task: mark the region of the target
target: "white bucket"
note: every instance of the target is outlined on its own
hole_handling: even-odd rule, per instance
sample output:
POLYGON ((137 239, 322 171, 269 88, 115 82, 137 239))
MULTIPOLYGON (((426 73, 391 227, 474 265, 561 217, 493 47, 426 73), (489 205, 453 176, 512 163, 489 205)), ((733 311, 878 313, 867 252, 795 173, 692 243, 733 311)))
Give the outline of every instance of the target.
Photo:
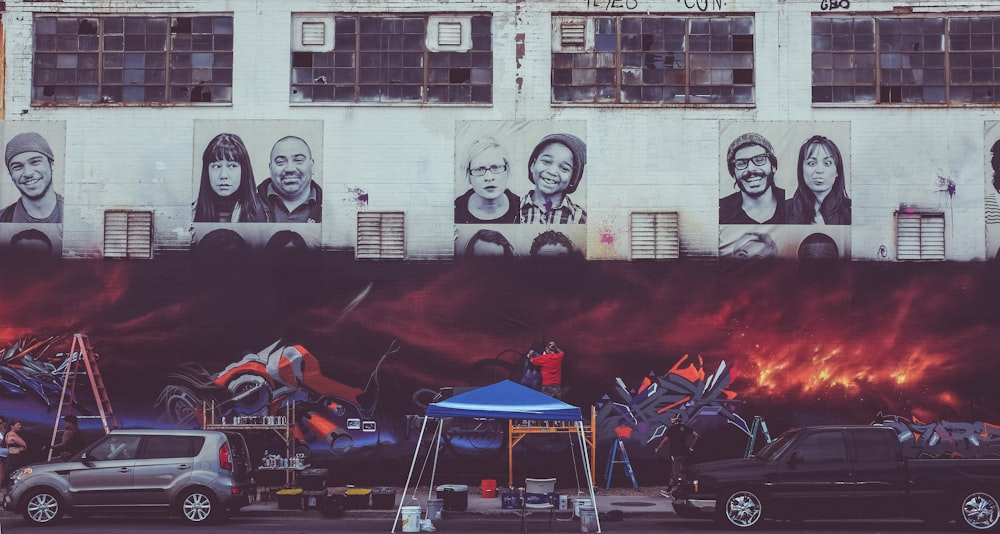
POLYGON ((597 523, 597 513, 594 507, 588 504, 580 507, 580 531, 584 533, 598 532, 597 523))
POLYGON ((573 502, 574 516, 580 517, 580 509, 583 507, 593 507, 590 499, 573 498, 573 502))
POLYGON ((420 522, 421 510, 420 506, 404 506, 401 508, 402 518, 402 532, 420 532, 420 522))

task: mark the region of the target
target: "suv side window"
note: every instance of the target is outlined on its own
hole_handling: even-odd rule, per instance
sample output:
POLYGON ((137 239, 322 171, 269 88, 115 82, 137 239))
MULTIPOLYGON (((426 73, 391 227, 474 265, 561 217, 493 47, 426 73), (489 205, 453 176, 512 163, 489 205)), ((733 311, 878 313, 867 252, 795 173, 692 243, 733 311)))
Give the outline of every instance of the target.
POLYGON ((824 432, 810 435, 803 439, 799 447, 803 454, 804 464, 847 463, 847 450, 843 434, 840 432, 824 432))
POLYGON ((147 436, 140 458, 145 459, 168 458, 188 458, 196 456, 203 446, 204 438, 199 436, 147 436))
POLYGON ((125 460, 134 459, 140 440, 140 436, 128 435, 112 435, 95 446, 88 453, 88 460, 99 461, 112 460, 125 460))
POLYGON ((855 454, 857 462, 891 462, 896 460, 896 453, 898 446, 890 440, 891 434, 887 432, 873 431, 859 431, 852 434, 855 454))

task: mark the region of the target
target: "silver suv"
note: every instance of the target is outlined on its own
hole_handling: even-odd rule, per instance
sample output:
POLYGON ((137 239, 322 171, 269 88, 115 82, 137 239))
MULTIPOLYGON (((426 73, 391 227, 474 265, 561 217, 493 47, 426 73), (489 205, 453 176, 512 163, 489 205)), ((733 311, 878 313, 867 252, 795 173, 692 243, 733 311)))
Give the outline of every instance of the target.
POLYGON ((177 513, 190 523, 199 524, 226 517, 228 513, 252 502, 256 492, 246 443, 239 433, 195 430, 114 430, 67 461, 33 464, 11 473, 12 485, 3 502, 5 510, 21 513, 28 522, 35 524, 51 524, 65 512, 75 516, 84 516, 91 512, 117 510, 169 510, 177 513))

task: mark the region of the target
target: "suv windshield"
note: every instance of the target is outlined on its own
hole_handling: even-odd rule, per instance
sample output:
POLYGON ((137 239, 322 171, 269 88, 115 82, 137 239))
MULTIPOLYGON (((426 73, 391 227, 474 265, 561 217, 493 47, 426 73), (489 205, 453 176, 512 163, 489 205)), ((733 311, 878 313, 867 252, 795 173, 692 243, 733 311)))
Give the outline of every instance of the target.
POLYGON ((781 456, 791 441, 793 436, 799 432, 796 430, 790 430, 783 433, 777 438, 766 445, 759 451, 752 456, 757 459, 768 460, 772 458, 777 458, 781 456))

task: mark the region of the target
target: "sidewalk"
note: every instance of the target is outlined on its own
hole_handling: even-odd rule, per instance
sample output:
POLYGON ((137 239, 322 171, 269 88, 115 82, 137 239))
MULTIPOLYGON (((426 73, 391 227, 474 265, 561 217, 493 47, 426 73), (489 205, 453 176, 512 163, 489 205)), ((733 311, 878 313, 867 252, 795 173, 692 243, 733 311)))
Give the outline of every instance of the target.
MULTIPOLYGON (((659 488, 622 489, 617 487, 610 490, 594 488, 598 513, 602 516, 612 510, 619 510, 625 518, 640 515, 673 515, 671 500, 659 494, 659 488)), ((502 509, 500 497, 483 498, 479 487, 470 487, 467 502, 467 508, 463 511, 442 511, 442 518, 476 515, 491 516, 518 515, 520 509, 502 509)), ((310 512, 299 509, 280 509, 276 500, 257 502, 241 509, 239 515, 252 516, 290 516, 310 512)), ((397 488, 394 505, 391 509, 361 508, 350 508, 345 511, 345 517, 358 518, 394 518, 400 503, 402 488, 397 488)), ((560 491, 568 494, 570 499, 568 510, 556 510, 557 517, 569 518, 573 513, 573 499, 590 499, 589 495, 585 491, 578 494, 576 489, 560 491)), ((416 491, 416 501, 413 501, 412 490, 406 494, 404 505, 419 505, 426 514, 428 489, 424 487, 416 491)))
MULTIPOLYGON (((595 488, 598 513, 602 516, 612 510, 620 510, 625 518, 641 515, 673 515, 673 510, 669 499, 659 495, 659 488, 622 489, 617 487, 610 490, 595 488)), ((443 519, 475 515, 492 516, 515 515, 519 514, 519 509, 502 509, 500 497, 486 498, 482 497, 480 488, 470 486, 466 511, 442 511, 443 519)), ((318 513, 314 510, 290 509, 279 509, 278 502, 272 498, 267 501, 258 501, 241 509, 236 515, 246 517, 264 517, 277 516, 292 517, 309 513, 318 513)), ((402 496, 398 487, 393 507, 389 509, 362 508, 346 510, 344 517, 357 518, 395 518, 402 496)), ((569 494, 570 502, 568 510, 556 510, 556 517, 565 519, 571 517, 573 513, 572 499, 589 499, 589 495, 585 493, 577 494, 577 490, 561 490, 569 494)), ((406 493, 407 505, 419 505, 426 514, 427 487, 417 489, 417 503, 411 501, 412 492, 406 493)), ((20 516, 0 509, 0 519, 20 518, 20 516)))

